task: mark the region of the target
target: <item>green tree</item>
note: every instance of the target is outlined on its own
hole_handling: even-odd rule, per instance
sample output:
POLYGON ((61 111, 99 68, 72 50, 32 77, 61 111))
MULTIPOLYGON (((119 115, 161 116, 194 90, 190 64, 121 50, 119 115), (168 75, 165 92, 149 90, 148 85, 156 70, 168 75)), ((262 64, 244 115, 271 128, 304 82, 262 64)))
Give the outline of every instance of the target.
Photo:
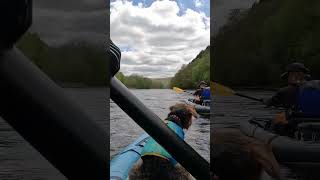
POLYGON ((214 37, 214 56, 211 60, 215 67, 211 75, 211 79, 228 85, 255 86, 278 86, 284 83, 279 77, 284 70, 286 65, 296 61, 304 63, 312 69, 314 79, 320 77, 320 63, 319 59, 320 55, 320 36, 318 32, 320 31, 320 2, 315 0, 306 1, 300 0, 265 0, 244 11, 233 21, 226 24, 214 37))
POLYGON ((181 68, 175 75, 171 80, 170 85, 170 87, 174 87, 174 86, 185 89, 194 89, 199 82, 201 81, 205 81, 209 83, 210 79, 210 46, 208 46, 205 50, 201 51, 196 57, 196 58, 191 61, 188 65, 183 65, 181 68))

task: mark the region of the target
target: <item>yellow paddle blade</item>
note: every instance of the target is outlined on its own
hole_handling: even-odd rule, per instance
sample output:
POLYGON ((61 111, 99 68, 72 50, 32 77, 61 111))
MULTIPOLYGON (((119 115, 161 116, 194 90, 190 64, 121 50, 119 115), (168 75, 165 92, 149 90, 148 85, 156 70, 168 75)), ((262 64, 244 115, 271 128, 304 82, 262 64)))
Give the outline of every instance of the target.
POLYGON ((214 95, 218 95, 225 96, 234 95, 235 92, 231 89, 215 82, 211 81, 210 86, 211 86, 210 90, 211 88, 211 94, 214 95))
POLYGON ((186 92, 184 90, 177 87, 173 87, 173 90, 177 92, 178 93, 186 92))

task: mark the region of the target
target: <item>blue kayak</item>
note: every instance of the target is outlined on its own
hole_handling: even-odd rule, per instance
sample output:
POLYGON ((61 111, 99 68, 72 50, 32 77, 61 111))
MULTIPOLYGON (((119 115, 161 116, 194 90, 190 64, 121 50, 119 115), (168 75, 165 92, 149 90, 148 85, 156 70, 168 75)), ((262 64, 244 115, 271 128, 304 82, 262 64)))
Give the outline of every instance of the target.
POLYGON ((147 133, 144 133, 132 143, 129 145, 122 151, 113 158, 110 163, 110 180, 126 180, 131 169, 136 162, 140 159, 141 155, 141 153, 147 141, 150 137, 147 133))

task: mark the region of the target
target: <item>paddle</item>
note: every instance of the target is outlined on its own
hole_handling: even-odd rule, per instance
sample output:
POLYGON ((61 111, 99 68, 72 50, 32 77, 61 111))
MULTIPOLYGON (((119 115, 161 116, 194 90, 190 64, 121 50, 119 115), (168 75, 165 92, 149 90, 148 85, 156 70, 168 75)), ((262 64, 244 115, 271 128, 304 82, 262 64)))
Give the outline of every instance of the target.
POLYGON ((16 42, 27 30, 30 26, 32 21, 32 4, 31 0, 0 0, 0 17, 1 21, 0 40, 0 100, 0 116, 6 121, 27 141, 68 179, 89 179, 102 180, 106 179, 108 171, 107 169, 109 156, 108 152, 109 146, 109 135, 100 127, 95 123, 94 119, 90 116, 60 87, 56 84, 17 49, 13 47, 16 42))
POLYGON ((256 101, 263 102, 263 99, 259 98, 252 97, 244 94, 239 93, 235 91, 228 87, 222 85, 215 82, 211 81, 211 94, 215 94, 225 96, 234 95, 242 97, 256 101))
POLYGON ((187 93, 192 95, 194 94, 190 92, 177 87, 173 87, 173 90, 178 93, 187 93))

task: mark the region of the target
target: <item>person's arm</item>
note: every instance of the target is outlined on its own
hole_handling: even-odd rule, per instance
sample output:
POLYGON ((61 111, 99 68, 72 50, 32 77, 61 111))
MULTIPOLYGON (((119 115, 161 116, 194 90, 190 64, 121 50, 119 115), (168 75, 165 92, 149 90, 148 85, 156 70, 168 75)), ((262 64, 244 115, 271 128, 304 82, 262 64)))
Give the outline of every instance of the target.
POLYGON ((194 93, 193 95, 196 96, 200 96, 202 94, 202 90, 201 89, 197 89, 194 93))
POLYGON ((198 92, 198 90, 196 90, 193 94, 193 96, 196 96, 198 92))
POLYGON ((281 107, 281 94, 278 92, 270 98, 263 99, 263 103, 268 107, 274 106, 277 107, 281 107))
POLYGON ((288 96, 289 90, 290 89, 286 87, 281 89, 275 94, 270 98, 265 99, 263 100, 264 104, 268 107, 274 106, 275 107, 285 107, 287 103, 286 101, 287 101, 285 97, 288 96))

